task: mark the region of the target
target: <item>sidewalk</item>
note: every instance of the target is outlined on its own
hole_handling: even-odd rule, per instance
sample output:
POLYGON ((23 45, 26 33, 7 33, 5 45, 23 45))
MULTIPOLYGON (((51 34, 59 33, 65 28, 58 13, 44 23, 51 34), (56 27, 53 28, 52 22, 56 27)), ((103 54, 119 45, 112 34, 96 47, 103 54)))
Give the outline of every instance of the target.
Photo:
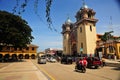
POLYGON ((104 59, 106 63, 107 66, 116 67, 120 67, 120 59, 115 60, 113 59, 104 59))
POLYGON ((0 80, 48 80, 48 78, 34 65, 30 60, 26 60, 23 62, 16 62, 12 63, 9 65, 0 69, 0 80))

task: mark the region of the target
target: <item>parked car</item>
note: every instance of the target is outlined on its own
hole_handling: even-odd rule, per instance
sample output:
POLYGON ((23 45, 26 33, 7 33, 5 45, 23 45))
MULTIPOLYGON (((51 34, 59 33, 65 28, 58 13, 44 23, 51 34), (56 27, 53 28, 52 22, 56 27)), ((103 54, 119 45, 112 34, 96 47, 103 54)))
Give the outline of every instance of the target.
POLYGON ((46 57, 46 59, 49 63, 50 61, 50 57, 46 57))
POLYGON ((102 66, 102 61, 97 57, 88 57, 87 60, 88 64, 87 65, 88 68, 99 68, 97 67, 102 66))
POLYGON ((42 57, 38 57, 38 64, 46 64, 46 57, 44 56, 40 56, 42 57))
POLYGON ((55 57, 51 57, 50 60, 50 62, 56 62, 56 61, 55 57))
POLYGON ((72 57, 68 56, 65 56, 61 58, 61 65, 63 63, 68 64, 72 64, 72 57))

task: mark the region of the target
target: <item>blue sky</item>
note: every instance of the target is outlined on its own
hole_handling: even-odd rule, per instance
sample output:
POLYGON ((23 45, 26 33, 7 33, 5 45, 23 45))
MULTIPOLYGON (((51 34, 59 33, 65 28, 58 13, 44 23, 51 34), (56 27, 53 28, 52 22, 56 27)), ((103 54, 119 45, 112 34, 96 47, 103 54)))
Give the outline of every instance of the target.
MULTIPOLYGON (((51 31, 48 27, 47 22, 46 24, 45 11, 45 0, 39 0, 38 8, 38 12, 40 16, 40 17, 37 16, 34 11, 34 0, 29 0, 27 7, 25 8, 25 12, 21 15, 23 19, 25 19, 28 23, 32 29, 33 30, 32 35, 33 35, 35 39, 33 40, 32 44, 38 45, 39 46, 38 51, 42 51, 47 48, 62 48, 62 34, 60 33, 62 30, 62 25, 66 20, 68 16, 68 14, 70 18, 73 23, 76 21, 75 16, 77 11, 81 8, 82 4, 82 0, 53 0, 53 2, 51 8, 51 16, 53 23, 53 27, 59 32, 55 32, 54 30, 51 31)), ((116 0, 85 0, 86 3, 88 7, 93 9, 96 13, 96 15, 95 17, 99 20, 96 25, 97 31, 97 33, 103 34, 105 31, 109 31, 113 29, 114 31, 114 33, 112 34, 120 36, 120 8, 117 3, 116 0), (110 28, 111 24, 112 21, 112 29, 110 28), (112 20, 111 21, 110 16, 112 16, 112 20)), ((16 0, 0 0, 0 10, 4 10, 10 12, 12 12, 12 10, 16 3, 16 0)), ((19 1, 24 1, 22 0, 21 0, 19 1)))

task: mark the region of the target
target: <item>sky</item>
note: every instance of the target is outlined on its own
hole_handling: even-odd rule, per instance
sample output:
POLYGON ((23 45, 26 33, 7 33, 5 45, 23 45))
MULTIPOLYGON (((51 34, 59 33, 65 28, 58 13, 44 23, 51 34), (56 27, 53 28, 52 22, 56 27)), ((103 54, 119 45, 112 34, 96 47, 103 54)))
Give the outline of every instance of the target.
MULTIPOLYGON (((55 48, 62 49, 63 45, 63 41, 61 31, 62 33, 62 24, 64 24, 68 17, 70 18, 73 23, 77 21, 76 20, 75 16, 77 11, 80 10, 80 9, 83 4, 82 0, 53 0, 51 8, 50 17, 51 15, 52 23, 53 23, 52 26, 54 29, 57 29, 57 32, 48 28, 48 25, 46 21, 45 12, 45 0, 39 0, 38 9, 37 11, 39 15, 38 17, 35 13, 34 4, 34 0, 27 0, 29 1, 26 8, 25 7, 25 12, 24 12, 20 15, 23 19, 27 21, 29 26, 32 28, 33 32, 32 31, 32 36, 34 36, 34 38, 32 42, 32 44, 39 46, 38 51, 38 52, 43 51, 48 48, 55 48)), ((85 0, 85 2, 88 7, 88 8, 92 8, 96 13, 95 18, 97 18, 99 20, 96 24, 96 30, 98 34, 104 34, 104 32, 107 32, 112 30, 114 31, 113 35, 120 36, 120 8, 116 0, 85 0)), ((16 4, 16 0, 0 0, 0 10, 2 10, 7 11, 12 13, 12 10, 13 8, 16 4)), ((25 0, 21 0, 19 1, 23 1, 25 0)))

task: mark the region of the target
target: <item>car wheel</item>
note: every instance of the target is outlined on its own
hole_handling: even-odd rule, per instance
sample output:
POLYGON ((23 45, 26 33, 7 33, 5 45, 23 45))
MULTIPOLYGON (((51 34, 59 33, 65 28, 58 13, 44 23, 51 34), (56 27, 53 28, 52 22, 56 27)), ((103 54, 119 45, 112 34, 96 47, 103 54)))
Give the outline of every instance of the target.
POLYGON ((89 64, 87 67, 91 69, 92 68, 89 64))
POLYGON ((98 69, 98 66, 95 66, 95 69, 98 69))

